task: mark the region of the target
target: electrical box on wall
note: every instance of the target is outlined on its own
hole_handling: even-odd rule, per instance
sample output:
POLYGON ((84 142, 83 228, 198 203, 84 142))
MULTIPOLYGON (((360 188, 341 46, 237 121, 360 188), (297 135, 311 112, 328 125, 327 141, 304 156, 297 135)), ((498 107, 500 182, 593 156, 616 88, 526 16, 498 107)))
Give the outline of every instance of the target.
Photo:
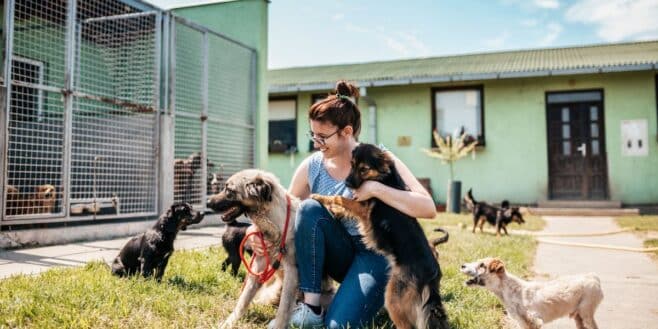
POLYGON ((622 156, 648 156, 648 121, 645 119, 640 119, 636 120, 621 120, 621 130, 622 156))

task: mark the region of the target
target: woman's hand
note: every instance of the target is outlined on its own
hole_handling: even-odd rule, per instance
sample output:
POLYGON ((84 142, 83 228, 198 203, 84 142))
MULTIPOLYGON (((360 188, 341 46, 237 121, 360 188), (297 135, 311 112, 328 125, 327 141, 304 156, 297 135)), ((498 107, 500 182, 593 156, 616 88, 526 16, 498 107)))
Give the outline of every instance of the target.
MULTIPOLYGON (((249 236, 247 244, 251 246, 253 251, 256 256, 262 256, 266 254, 267 250, 262 247, 262 241, 264 241, 267 249, 269 249, 272 245, 272 243, 267 241, 263 239, 258 238, 258 234, 253 234, 249 236)), ((246 233, 247 234, 259 232, 258 228, 253 224, 247 228, 246 233)))
POLYGON ((383 184, 376 181, 367 180, 363 182, 359 188, 352 191, 353 199, 360 202, 365 201, 374 197, 377 197, 380 191, 383 184))

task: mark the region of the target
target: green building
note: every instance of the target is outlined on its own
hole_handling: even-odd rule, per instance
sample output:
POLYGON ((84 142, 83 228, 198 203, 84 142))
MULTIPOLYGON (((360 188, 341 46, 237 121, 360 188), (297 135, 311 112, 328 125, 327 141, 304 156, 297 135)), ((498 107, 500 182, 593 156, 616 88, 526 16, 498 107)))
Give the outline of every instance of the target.
POLYGON ((312 102, 332 90, 336 80, 344 79, 356 82, 364 96, 359 101, 363 121, 360 141, 383 144, 405 162, 417 177, 430 178, 434 200, 444 204, 449 173, 448 167, 422 153, 421 149, 432 147, 432 130, 448 135, 462 129, 479 140, 476 156, 457 161, 455 169, 456 179, 462 181, 462 191, 472 188, 477 199, 498 202, 506 198, 513 203, 536 205, 558 200, 574 200, 586 205, 603 200, 613 204, 641 205, 658 203, 658 108, 657 103, 658 41, 473 54, 404 60, 270 70, 268 77, 270 125, 270 148, 268 168, 288 183, 296 166, 309 154, 307 111, 312 102), (278 129, 287 125, 292 130, 278 129))

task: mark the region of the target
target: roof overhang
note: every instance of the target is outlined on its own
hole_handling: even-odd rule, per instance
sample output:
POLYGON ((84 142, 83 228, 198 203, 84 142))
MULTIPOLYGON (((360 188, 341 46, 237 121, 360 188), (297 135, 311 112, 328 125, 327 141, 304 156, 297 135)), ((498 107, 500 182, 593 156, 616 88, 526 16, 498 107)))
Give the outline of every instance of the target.
MULTIPOLYGON (((356 82, 359 87, 373 87, 396 86, 453 82, 474 81, 507 79, 541 77, 573 75, 595 74, 625 72, 648 71, 658 70, 658 63, 650 63, 648 64, 637 64, 593 67, 566 69, 544 70, 491 73, 460 74, 433 76, 390 79, 358 80, 356 82)), ((309 83, 285 85, 270 85, 267 91, 271 94, 332 90, 335 86, 335 82, 318 82, 316 83, 309 83)))

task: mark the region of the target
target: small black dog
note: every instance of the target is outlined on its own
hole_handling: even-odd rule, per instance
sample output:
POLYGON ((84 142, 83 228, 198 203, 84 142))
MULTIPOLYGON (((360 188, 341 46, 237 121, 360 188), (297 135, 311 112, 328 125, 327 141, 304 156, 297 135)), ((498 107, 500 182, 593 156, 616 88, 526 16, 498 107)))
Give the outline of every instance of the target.
MULTIPOLYGON (((239 250, 240 245, 246 234, 246 230, 252 224, 235 221, 235 218, 229 222, 225 222, 226 226, 225 230, 222 236, 222 244, 228 255, 222 264, 221 270, 225 272, 229 264, 231 266, 231 273, 233 276, 237 276, 241 261, 239 250)), ((248 243, 246 243, 244 248, 251 256, 252 250, 248 243)))
MULTIPOLYGON (((439 292, 442 274, 433 249, 434 243, 441 243, 447 241, 447 235, 429 243, 418 221, 383 202, 375 198, 360 202, 338 196, 322 196, 314 194, 310 196, 321 203, 337 217, 352 218, 358 222, 359 229, 367 246, 386 256, 391 266, 390 276, 385 293, 385 306, 396 328, 411 328, 448 329, 449 325, 439 292)), ((364 181, 372 180, 400 190, 409 190, 396 169, 394 159, 375 145, 369 144, 360 144, 353 150, 351 171, 345 181, 346 186, 352 189, 359 188, 364 181)))
POLYGON ((525 223, 522 215, 517 207, 510 208, 508 200, 503 200, 500 208, 488 204, 484 202, 479 202, 475 200, 472 194, 472 189, 469 189, 464 199, 467 206, 471 211, 473 215, 473 227, 472 232, 475 233, 476 226, 479 226, 481 232, 483 232, 483 226, 485 221, 491 225, 496 227, 496 235, 500 237, 500 230, 504 231, 505 235, 509 235, 506 226, 512 221, 520 224, 525 223))
POLYGON ((149 277, 154 275, 159 282, 163 275, 169 259, 174 250, 174 241, 177 235, 180 230, 185 230, 188 225, 199 223, 205 215, 201 212, 195 212, 189 204, 185 203, 176 203, 164 214, 159 218, 153 227, 145 232, 134 237, 125 244, 111 266, 113 274, 121 277, 140 273, 145 277, 149 277))

